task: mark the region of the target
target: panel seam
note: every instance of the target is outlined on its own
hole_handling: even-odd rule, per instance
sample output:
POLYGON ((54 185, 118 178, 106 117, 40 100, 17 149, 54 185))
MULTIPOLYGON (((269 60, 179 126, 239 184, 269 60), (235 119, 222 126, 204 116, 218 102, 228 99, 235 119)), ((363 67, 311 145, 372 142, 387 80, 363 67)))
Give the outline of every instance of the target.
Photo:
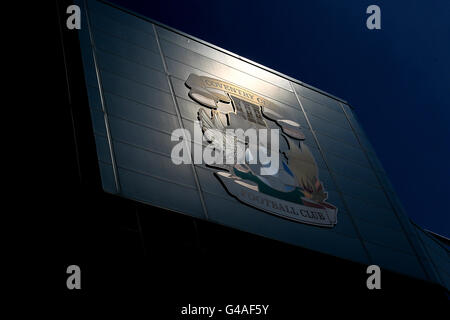
POLYGON ((433 259, 426 246, 426 245, 421 237, 418 232, 417 228, 414 225, 414 231, 418 239, 418 240, 422 246, 424 251, 427 258, 434 269, 434 273, 436 274, 438 279, 442 285, 445 285, 445 283, 441 277, 440 272, 440 268, 437 267, 433 259))
POLYGON ((186 145, 185 146, 189 152, 190 157, 191 161, 191 167, 199 195, 200 200, 206 220, 209 220, 206 204, 204 199, 203 192, 200 185, 198 174, 193 163, 192 158, 191 147, 187 144, 188 139, 185 133, 185 129, 183 124, 181 114, 171 79, 171 75, 169 74, 168 69, 161 46, 158 34, 156 28, 154 24, 152 24, 153 29, 158 48, 162 61, 166 76, 169 86, 170 91, 177 115, 177 118, 181 129, 183 129, 183 141, 186 145))
POLYGON ((367 256, 369 263, 372 264, 373 260, 358 228, 351 213, 341 190, 334 175, 336 174, 331 171, 325 156, 324 152, 321 147, 314 130, 311 124, 299 97, 298 96, 294 87, 290 80, 290 84, 293 90, 295 96, 298 102, 307 122, 311 132, 318 147, 320 153, 323 159, 331 178, 335 185, 340 197, 343 204, 352 224, 355 229, 356 234, 361 243, 363 249, 367 256))
POLYGON ((99 89, 100 96, 104 119, 107 137, 109 150, 111 155, 112 164, 115 186, 118 194, 121 190, 120 182, 118 176, 118 171, 115 156, 111 133, 108 116, 102 84, 100 71, 98 65, 96 53, 96 48, 94 39, 92 33, 89 10, 88 7, 87 0, 84 0, 85 11, 88 28, 89 37, 92 49, 92 55, 93 57, 95 70, 97 78, 97 82, 99 89))
POLYGON ((376 177, 378 182, 379 183, 384 194, 388 201, 390 206, 399 222, 400 226, 415 254, 419 263, 423 270, 428 280, 433 281, 430 276, 429 272, 425 266, 417 251, 417 249, 410 237, 410 235, 407 231, 405 226, 400 218, 396 208, 393 203, 393 202, 386 189, 380 177, 372 163, 367 153, 366 149, 363 145, 353 125, 350 120, 348 115, 344 107, 340 101, 339 103, 356 138, 364 154, 368 161, 370 166, 376 177))

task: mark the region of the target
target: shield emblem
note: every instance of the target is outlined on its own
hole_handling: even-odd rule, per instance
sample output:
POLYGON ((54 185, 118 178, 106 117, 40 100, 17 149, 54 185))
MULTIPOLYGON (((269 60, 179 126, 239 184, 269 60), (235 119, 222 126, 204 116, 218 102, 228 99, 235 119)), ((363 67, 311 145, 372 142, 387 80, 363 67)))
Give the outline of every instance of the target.
POLYGON ((230 194, 245 204, 274 215, 294 221, 319 226, 334 227, 337 222, 337 208, 325 201, 328 196, 319 177, 319 170, 312 153, 304 142, 305 138, 300 125, 292 120, 283 118, 277 111, 278 107, 270 100, 242 87, 217 79, 190 74, 186 82, 190 98, 200 104, 209 108, 209 112, 199 107, 198 117, 205 139, 223 152, 224 162, 218 165, 213 163, 208 165, 217 169, 215 174, 230 194), (272 139, 246 140, 234 133, 237 129, 247 133, 247 129, 263 130, 280 129, 281 134, 276 144, 279 148, 276 155, 279 165, 277 170, 270 174, 261 174, 261 168, 268 167, 271 163, 251 161, 262 151, 272 150, 272 139))

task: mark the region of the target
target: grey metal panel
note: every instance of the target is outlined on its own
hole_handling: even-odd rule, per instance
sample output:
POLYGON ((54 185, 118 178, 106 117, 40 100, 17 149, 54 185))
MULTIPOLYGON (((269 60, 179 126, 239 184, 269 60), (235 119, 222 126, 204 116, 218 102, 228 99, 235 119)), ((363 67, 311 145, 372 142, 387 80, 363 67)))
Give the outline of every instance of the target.
POLYGON ((301 102, 306 112, 315 116, 319 118, 322 118, 331 122, 336 125, 348 130, 351 130, 351 128, 344 113, 336 111, 334 108, 330 108, 319 103, 313 101, 309 99, 301 97, 301 102))
POLYGON ((450 253, 445 248, 438 244, 437 240, 432 239, 432 237, 425 232, 419 228, 414 226, 416 233, 420 238, 420 242, 422 243, 426 254, 431 261, 430 261, 433 267, 433 270, 437 273, 438 281, 440 281, 442 285, 447 286, 447 289, 449 289, 448 277, 450 276, 450 253))
POLYGON ((448 290, 450 291, 450 274, 442 274, 442 277, 444 282, 447 289, 448 290))
POLYGON ((374 168, 377 172, 385 173, 385 171, 380 161, 376 155, 377 154, 375 154, 371 152, 367 152, 367 156, 368 156, 370 162, 374 168))
POLYGON ((351 178, 356 180, 370 185, 374 187, 380 188, 377 178, 372 170, 368 168, 358 164, 358 163, 346 160, 340 157, 336 156, 331 153, 325 153, 326 159, 331 169, 337 173, 351 178))
POLYGON ((377 206, 369 202, 369 201, 348 195, 344 195, 345 198, 350 210, 354 216, 365 220, 371 223, 375 226, 377 225, 384 226, 401 231, 402 229, 397 218, 396 218, 395 214, 391 208, 377 206))
MULTIPOLYGON (((309 127, 305 117, 304 117, 303 113, 287 105, 281 103, 277 101, 272 101, 276 107, 274 111, 280 115, 282 119, 287 119, 293 121, 294 121, 300 125, 302 131, 303 130, 308 130, 309 132, 309 127)), ((311 139, 312 140, 308 141, 315 145, 316 149, 318 147, 317 146, 312 136, 311 135, 311 139)), ((271 123, 275 125, 275 123, 270 121, 267 123, 271 123)))
POLYGON ((188 98, 189 88, 187 88, 184 82, 187 79, 182 80, 175 77, 173 77, 171 78, 175 95, 183 99, 187 99, 188 98))
POLYGON ((128 79, 165 91, 169 93, 168 83, 164 73, 151 68, 148 68, 144 66, 105 52, 97 51, 98 63, 100 69, 120 75, 128 79))
POLYGON ((170 94, 161 90, 138 83, 124 78, 106 71, 102 71, 102 83, 104 92, 108 93, 112 93, 139 103, 149 105, 170 112, 175 112, 172 98, 170 94))
POLYGON ((423 243, 420 239, 418 234, 413 225, 414 233, 408 233, 408 236, 411 241, 412 242, 414 247, 418 249, 417 252, 418 256, 420 257, 422 261, 427 260, 428 263, 432 263, 430 261, 430 257, 428 251, 423 243))
POLYGON ((337 233, 345 235, 357 239, 358 237, 356 231, 349 215, 344 209, 340 209, 338 215, 338 219, 337 217, 338 222, 334 228, 332 230, 337 233))
POLYGON ((105 96, 105 100, 108 107, 108 114, 145 126, 163 131, 171 134, 171 132, 179 127, 176 115, 142 104, 108 93, 105 96))
POLYGON ((82 50, 82 55, 83 67, 85 74, 86 79, 86 83, 94 85, 97 85, 97 80, 95 72, 95 67, 90 39, 87 31, 82 31, 80 30, 79 34, 80 44, 89 48, 91 50, 82 50))
POLYGON ((349 161, 354 161, 370 169, 370 165, 364 153, 360 148, 343 143, 340 142, 326 135, 316 131, 316 135, 318 140, 320 144, 323 148, 326 153, 332 153, 344 158, 351 160, 349 161))
POLYGON ((365 132, 361 126, 354 111, 346 104, 341 104, 346 113, 349 122, 357 135, 360 142, 362 146, 366 151, 371 163, 377 171, 384 172, 384 169, 375 152, 373 147, 368 138, 365 132))
POLYGON ((445 287, 446 285, 443 277, 445 274, 445 272, 442 272, 442 269, 437 268, 429 258, 420 256, 420 258, 428 274, 431 282, 437 283, 445 287))
POLYGON ((414 236, 415 234, 414 226, 411 224, 410 220, 405 211, 401 203, 392 186, 386 176, 386 173, 377 171, 377 175, 391 203, 393 209, 396 213, 398 219, 403 226, 405 232, 407 232, 409 237, 414 236))
POLYGON ((197 103, 178 97, 176 97, 177 103, 179 107, 180 113, 182 118, 192 121, 198 121, 198 112, 200 109, 204 109, 207 113, 211 111, 211 109, 200 105, 197 103))
POLYGON ((374 152, 372 147, 366 134, 362 127, 354 110, 347 105, 342 103, 342 106, 347 116, 348 120, 352 127, 356 132, 359 138, 363 142, 362 144, 366 147, 367 151, 374 152))
MULTIPOLYGON (((194 141, 194 130, 197 130, 197 132, 201 132, 202 129, 201 128, 198 122, 194 122, 184 119, 182 121, 184 129, 185 129, 189 132, 191 140, 192 141, 194 141)), ((202 141, 203 146, 207 146, 208 144, 208 142, 206 141, 202 141)))
POLYGON ((250 207, 241 205, 206 193, 205 198, 208 210, 210 220, 222 224, 234 227, 244 231, 255 233, 271 238, 319 251, 325 253, 345 258, 362 263, 369 263, 359 240, 353 237, 345 236, 327 229, 319 228, 311 228, 311 226, 291 222, 257 210, 250 207))
POLYGON ((378 156, 375 156, 376 153, 373 147, 365 133, 357 133, 358 135, 358 137, 362 146, 367 152, 370 155, 376 158, 377 162, 377 165, 375 169, 379 171, 384 171, 384 169, 380 162, 379 161, 378 156))
POLYGON ((340 187, 344 194, 347 194, 354 197, 360 198, 368 202, 376 205, 382 207, 390 208, 390 205, 385 195, 381 189, 372 187, 366 184, 357 182, 357 181, 349 179, 348 178, 338 174, 335 174, 337 181, 338 187, 340 187))
POLYGON ((368 153, 370 157, 375 157, 377 162, 375 170, 376 169, 380 171, 384 171, 379 161, 377 156, 375 156, 376 153, 366 134, 362 131, 357 131, 355 130, 361 145, 364 150, 368 153))
POLYGON ((100 14, 108 17, 120 23, 121 24, 133 29, 138 30, 147 34, 153 35, 153 25, 149 22, 139 18, 130 14, 117 9, 109 5, 93 0, 88 0, 88 8, 92 15, 100 14))
MULTIPOLYGON (((107 119, 105 116, 100 96, 99 85, 99 81, 97 74, 96 64, 94 51, 92 47, 92 40, 90 30, 90 22, 86 13, 87 13, 84 1, 79 1, 77 2, 81 9, 81 28, 78 32, 83 62, 83 67, 85 76, 85 80, 94 132, 98 135, 108 137, 108 132, 107 119)), ((102 177, 102 182, 104 190, 108 192, 116 192, 117 188, 117 183, 115 171, 115 165, 113 159, 113 155, 109 149, 108 157, 111 161, 112 171, 105 169, 104 164, 99 163, 100 173, 102 177), (107 181, 111 182, 111 172, 114 182, 113 186, 109 183, 107 181)), ((101 159, 107 155, 104 143, 100 145, 96 140, 97 148, 102 147, 102 153, 98 153, 98 158, 101 159)), ((110 145, 109 140, 107 142, 108 148, 110 145)))
POLYGON ((440 257, 443 259, 449 259, 449 255, 448 252, 433 239, 424 232, 420 230, 419 234, 422 240, 432 256, 433 257, 440 257))
POLYGON ((378 265, 382 268, 398 272, 423 279, 427 279, 419 263, 418 259, 416 255, 409 254, 396 250, 389 248, 366 242, 366 246, 368 249, 373 259, 373 263, 378 265))
MULTIPOLYGON (((308 126, 306 120, 302 114, 292 108, 287 106, 283 110, 283 104, 278 103, 277 107, 274 111, 280 115, 282 119, 285 119, 297 122, 300 126, 301 130, 305 137, 301 144, 305 144, 312 149, 311 151, 314 155, 317 162, 319 166, 325 167, 323 160, 321 156, 318 152, 318 147, 313 135, 308 126), (315 156, 319 154, 319 158, 315 156)), ((279 125, 273 121, 266 119, 266 122, 269 129, 280 129, 279 125)), ((286 139, 281 135, 280 140, 280 147, 284 146, 288 149, 288 143, 286 139)))
POLYGON ((328 107, 338 112, 342 112, 341 106, 340 105, 338 101, 325 95, 301 85, 293 82, 292 83, 297 94, 301 96, 309 99, 316 102, 328 107))
POLYGON ((327 168, 323 162, 323 158, 319 151, 318 152, 318 147, 316 142, 311 131, 309 129, 303 128, 301 130, 305 137, 305 140, 301 142, 311 147, 310 150, 313 154, 317 164, 323 168, 327 168))
POLYGON ((104 113, 101 111, 96 111, 93 109, 91 109, 91 117, 93 124, 94 133, 106 136, 106 129, 105 124, 104 113))
POLYGON ((98 30, 94 35, 95 43, 97 50, 99 50, 120 56, 121 57, 142 65, 159 70, 163 72, 164 70, 162 63, 161 58, 159 54, 147 49, 138 46, 126 41, 119 39, 113 37, 98 30))
MULTIPOLYGON (((318 166, 322 168, 326 168, 325 164, 324 164, 322 156, 318 150, 318 147, 314 139, 312 132, 308 129, 302 126, 301 131, 304 134, 305 138, 300 144, 304 144, 308 146, 315 159, 318 166)), ((271 122, 268 122, 269 126, 269 128, 279 128, 277 125, 271 122)), ((284 138, 280 138, 280 146, 288 143, 286 143, 284 138)), ((299 142, 297 144, 300 146, 299 142)))
POLYGON ((435 254, 432 258, 434 261, 436 266, 437 266, 439 274, 441 275, 445 275, 449 276, 450 274, 450 261, 448 257, 446 258, 441 256, 437 256, 435 254))
POLYGON ((395 230, 391 228, 387 228, 372 224, 360 219, 355 219, 360 233, 364 240, 377 244, 389 247, 403 251, 414 255, 414 252, 405 235, 403 231, 395 230))
POLYGON ((81 54, 83 63, 83 68, 85 73, 86 83, 88 84, 97 85, 97 81, 95 73, 95 69, 93 55, 90 38, 88 30, 87 19, 85 15, 85 11, 81 9, 81 28, 78 32, 79 41, 82 48, 86 48, 86 50, 81 50, 81 54))
MULTIPOLYGON (((295 95, 291 92, 281 88, 237 70, 229 67, 221 63, 203 56, 167 41, 161 40, 162 49, 165 56, 171 59, 200 70, 212 74, 216 77, 241 86, 260 94, 264 96, 275 97, 280 101, 294 107, 298 107, 295 95)), ((176 69, 171 69, 168 63, 169 71, 171 73, 175 73, 176 69)))
POLYGON ((113 169, 112 165, 103 162, 99 162, 99 166, 103 190, 104 190, 109 193, 117 193, 115 183, 113 169))
POLYGON ((359 133, 364 133, 364 131, 362 128, 355 112, 348 104, 342 103, 341 104, 343 109, 344 109, 347 116, 348 120, 353 128, 354 129, 359 133))
POLYGON ((172 148, 177 143, 170 140, 170 134, 164 133, 117 118, 111 116, 110 122, 113 139, 119 141, 142 148, 170 156, 172 148))
POLYGON ((318 177, 321 182, 322 182, 327 191, 336 191, 338 190, 329 172, 326 167, 321 168, 320 166, 319 168, 319 172, 318 177))
POLYGON ((331 137, 339 142, 358 148, 360 147, 357 139, 352 131, 344 129, 340 126, 336 126, 330 122, 317 117, 311 114, 308 114, 308 117, 311 123, 311 125, 314 131, 325 134, 330 137, 331 137))
POLYGON ((219 197, 221 197, 233 202, 234 201, 238 202, 235 198, 225 191, 225 189, 216 176, 214 175, 215 169, 208 167, 204 164, 195 164, 202 191, 213 194, 219 197))
POLYGON ((108 143, 106 136, 102 136, 97 134, 94 134, 95 138, 97 154, 98 160, 105 163, 110 164, 112 164, 111 156, 110 153, 108 143))
POLYGON ((195 188, 195 183, 192 171, 189 166, 181 166, 176 165, 172 162, 171 158, 166 156, 119 142, 115 142, 114 145, 117 165, 122 168, 159 178, 165 180, 189 186, 195 188))
MULTIPOLYGON (((96 43, 99 39, 96 37, 100 34, 110 37, 110 42, 116 41, 117 45, 125 43, 124 41, 144 49, 150 50, 151 52, 158 53, 158 49, 155 37, 152 34, 143 32, 137 29, 129 27, 121 21, 115 20, 100 12, 93 10, 91 14, 92 24, 95 35, 96 43)), ((115 46, 113 43, 109 44, 115 46)), ((133 49, 139 49, 138 47, 133 49)))
POLYGON ((289 91, 292 91, 288 80, 258 67, 219 51, 196 41, 193 41, 179 34, 172 32, 160 27, 156 26, 157 32, 162 39, 167 40, 192 51, 214 60, 222 62, 222 63, 263 80, 271 83, 289 91))
POLYGON ((122 191, 122 196, 144 202, 178 212, 191 215, 199 218, 203 218, 203 209, 201 205, 198 192, 195 188, 191 188, 157 179, 153 177, 130 171, 122 168, 118 168, 122 191), (160 191, 164 189, 164 193, 160 191))
POLYGON ((100 96, 98 86, 87 85, 87 90, 90 108, 95 111, 101 112, 102 110, 102 105, 100 96))
POLYGON ((78 36, 80 44, 82 47, 89 48, 88 50, 81 50, 81 54, 83 65, 83 69, 85 72, 90 71, 95 71, 93 55, 91 48, 91 41, 90 36, 88 30, 87 19, 85 18, 85 14, 83 10, 81 12, 82 17, 81 18, 81 28, 78 32, 78 36))
POLYGON ((98 88, 98 82, 97 75, 95 71, 95 69, 89 69, 85 71, 85 77, 86 85, 93 86, 97 86, 98 88))
MULTIPOLYGON (((338 191, 331 189, 332 190, 328 189, 326 191, 328 195, 327 201, 330 203, 331 203, 337 207, 340 212, 341 208, 342 210, 346 211, 345 208, 345 204, 344 206, 343 200, 341 196, 338 191)), ((338 220, 339 218, 339 212, 338 214, 338 220)))

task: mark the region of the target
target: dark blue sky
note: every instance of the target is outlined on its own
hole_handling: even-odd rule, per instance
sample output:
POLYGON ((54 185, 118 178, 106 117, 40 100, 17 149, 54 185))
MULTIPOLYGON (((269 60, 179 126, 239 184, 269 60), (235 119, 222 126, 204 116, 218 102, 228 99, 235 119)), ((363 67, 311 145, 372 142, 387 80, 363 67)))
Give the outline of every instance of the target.
POLYGON ((355 109, 409 216, 425 229, 450 237, 450 96, 450 0, 409 1, 320 1, 316 0, 302 1, 239 1, 221 0, 199 1, 188 0, 140 1, 110 0, 115 3, 283 73, 347 100, 355 109), (367 30, 366 25, 366 7, 376 3, 381 9, 381 30, 367 30))

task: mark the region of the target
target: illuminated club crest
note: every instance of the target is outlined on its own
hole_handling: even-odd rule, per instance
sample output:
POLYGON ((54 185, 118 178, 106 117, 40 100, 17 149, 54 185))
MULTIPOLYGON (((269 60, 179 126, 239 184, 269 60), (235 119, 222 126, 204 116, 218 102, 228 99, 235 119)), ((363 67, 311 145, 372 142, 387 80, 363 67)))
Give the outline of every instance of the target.
POLYGON ((305 137, 299 124, 289 119, 285 119, 276 112, 277 106, 270 101, 244 88, 213 78, 190 74, 185 85, 190 89, 189 94, 190 98, 209 109, 199 108, 198 117, 205 138, 208 142, 213 143, 220 138, 222 144, 217 144, 217 149, 228 144, 232 144, 233 148, 223 148, 225 158, 235 158, 241 156, 241 161, 230 162, 226 161, 220 164, 208 164, 218 170, 215 174, 225 187, 228 192, 240 201, 248 205, 268 213, 299 222, 320 226, 333 227, 337 222, 337 208, 326 202, 327 194, 319 177, 318 167, 310 150, 303 142, 305 137), (263 130, 272 128, 281 129, 280 139, 285 139, 286 143, 276 151, 276 155, 271 155, 278 163, 277 169, 269 174, 261 174, 263 168, 271 166, 271 161, 252 162, 258 150, 270 150, 273 142, 269 139, 261 139, 251 142, 237 138, 230 129, 247 131, 248 129, 263 130))

